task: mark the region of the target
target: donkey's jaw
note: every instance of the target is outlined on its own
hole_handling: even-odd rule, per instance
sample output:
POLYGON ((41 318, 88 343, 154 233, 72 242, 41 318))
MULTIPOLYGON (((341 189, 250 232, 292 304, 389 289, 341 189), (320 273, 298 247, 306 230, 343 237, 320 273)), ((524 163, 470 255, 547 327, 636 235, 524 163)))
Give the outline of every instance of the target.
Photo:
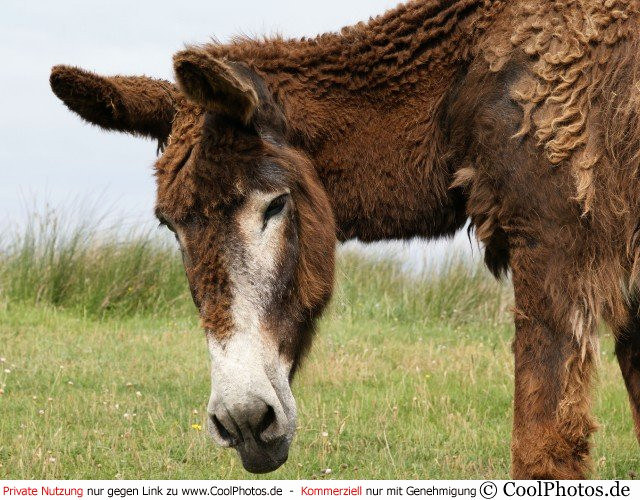
POLYGON ((209 420, 209 430, 214 440, 221 446, 235 448, 240 455, 244 466, 249 472, 268 472, 274 470, 286 461, 296 427, 296 404, 288 381, 292 364, 279 354, 277 346, 271 343, 268 338, 258 332, 240 331, 222 340, 208 334, 208 344, 212 364, 211 368, 212 390, 208 406, 209 420))

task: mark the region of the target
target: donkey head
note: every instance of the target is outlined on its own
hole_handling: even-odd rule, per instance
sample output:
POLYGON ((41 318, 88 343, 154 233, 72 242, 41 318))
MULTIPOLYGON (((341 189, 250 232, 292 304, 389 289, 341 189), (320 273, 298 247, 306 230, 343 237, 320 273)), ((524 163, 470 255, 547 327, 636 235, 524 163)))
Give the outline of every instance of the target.
POLYGON ((178 85, 143 77, 102 77, 77 68, 54 66, 50 80, 53 91, 69 108, 88 121, 106 129, 123 131, 156 139, 164 151, 156 163, 157 195, 156 216, 176 235, 194 302, 199 310, 211 358, 212 390, 208 406, 210 433, 219 445, 236 448, 247 471, 270 472, 285 463, 296 426, 296 408, 289 384, 304 353, 310 343, 314 322, 325 306, 332 292, 335 237, 334 221, 327 196, 308 157, 287 142, 287 124, 282 111, 260 77, 243 64, 215 59, 202 49, 190 49, 175 55, 174 66, 178 85))

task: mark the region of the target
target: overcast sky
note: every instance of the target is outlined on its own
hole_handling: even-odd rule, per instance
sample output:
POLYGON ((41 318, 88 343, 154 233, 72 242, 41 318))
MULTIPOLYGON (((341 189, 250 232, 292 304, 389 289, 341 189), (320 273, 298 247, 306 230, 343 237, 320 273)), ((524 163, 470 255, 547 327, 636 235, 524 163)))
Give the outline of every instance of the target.
POLYGON ((151 220, 154 196, 153 166, 156 143, 116 133, 107 133, 86 124, 66 109, 49 90, 48 79, 51 66, 62 63, 80 66, 104 74, 139 74, 172 79, 171 55, 189 43, 203 43, 214 37, 223 41, 236 34, 258 35, 279 34, 296 37, 331 31, 384 12, 397 4, 397 0, 238 0, 232 2, 216 0, 188 0, 168 2, 160 0, 115 0, 103 1, 79 0, 2 0, 0 23, 0 103, 2 114, 0 137, 0 212, 6 222, 20 223, 24 216, 24 201, 50 204, 55 207, 66 207, 72 199, 91 203, 97 201, 136 224, 151 220))

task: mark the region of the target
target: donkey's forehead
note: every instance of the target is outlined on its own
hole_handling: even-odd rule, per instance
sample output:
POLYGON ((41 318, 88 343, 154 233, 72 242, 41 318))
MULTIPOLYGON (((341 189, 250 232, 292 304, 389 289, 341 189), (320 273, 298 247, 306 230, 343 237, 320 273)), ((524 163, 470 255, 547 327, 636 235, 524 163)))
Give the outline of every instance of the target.
POLYGON ((160 209, 179 218, 196 210, 207 215, 241 203, 250 193, 280 191, 290 188, 295 173, 288 163, 279 158, 281 151, 279 146, 254 134, 236 130, 231 126, 218 126, 202 114, 193 113, 180 118, 176 124, 163 154, 156 163, 157 193, 157 204, 160 209))

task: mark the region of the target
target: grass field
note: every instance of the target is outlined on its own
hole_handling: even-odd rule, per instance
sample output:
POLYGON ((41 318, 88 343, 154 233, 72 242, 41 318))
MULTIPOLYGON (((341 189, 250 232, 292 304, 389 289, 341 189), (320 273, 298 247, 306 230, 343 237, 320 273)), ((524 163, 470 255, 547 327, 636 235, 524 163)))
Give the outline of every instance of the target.
MULTIPOLYGON (((46 219, 2 242, 0 265, 0 478, 208 479, 255 478, 243 470, 234 452, 217 449, 204 432, 209 389, 208 360, 205 344, 175 250, 149 235, 101 238, 90 227, 61 231, 56 221, 46 219)), ((321 322, 312 353, 293 385, 299 408, 299 428, 286 466, 262 478, 503 478, 508 475, 513 377, 509 287, 495 282, 482 270, 451 261, 438 271, 409 279, 392 262, 372 262, 344 253, 339 259, 338 284, 333 304, 321 322)), ((604 331, 600 376, 597 386, 595 411, 602 426, 594 441, 595 478, 630 478, 640 471, 640 455, 634 435, 626 395, 613 354, 611 337, 604 331)))

